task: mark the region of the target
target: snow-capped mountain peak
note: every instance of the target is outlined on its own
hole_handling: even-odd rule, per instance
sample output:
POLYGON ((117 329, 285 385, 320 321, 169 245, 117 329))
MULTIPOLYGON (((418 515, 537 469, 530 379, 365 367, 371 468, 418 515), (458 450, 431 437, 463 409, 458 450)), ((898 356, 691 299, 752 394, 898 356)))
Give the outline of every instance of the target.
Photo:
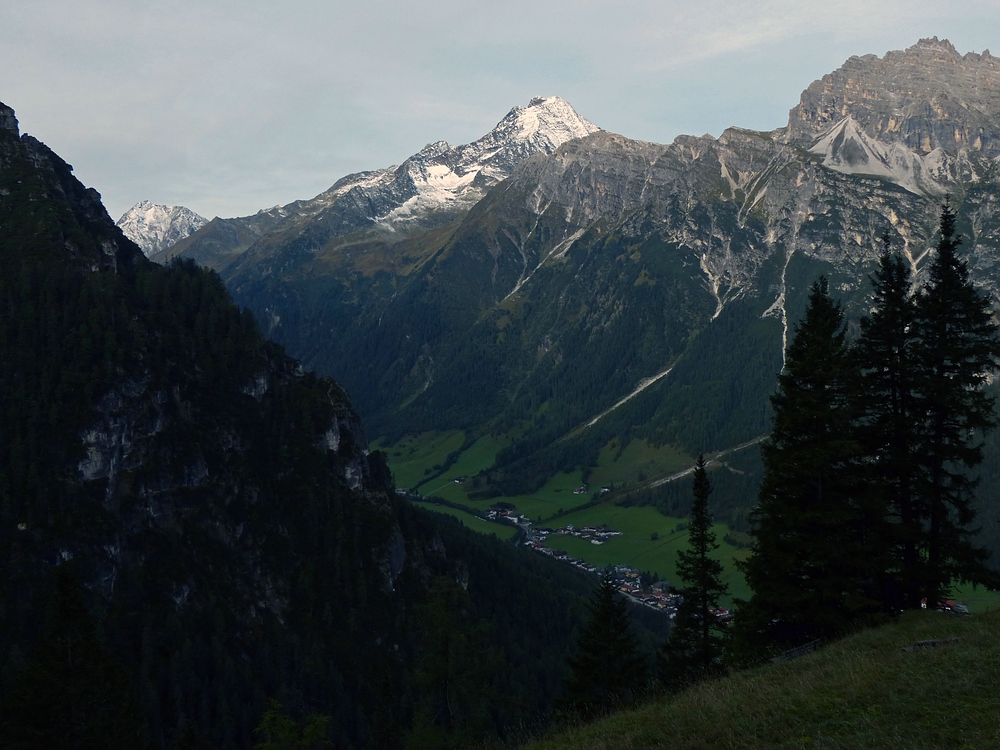
MULTIPOLYGON (((443 140, 431 142, 399 165, 354 173, 337 180, 330 188, 314 198, 292 202, 243 219, 223 220, 235 228, 232 239, 221 243, 231 250, 222 254, 216 235, 199 246, 199 258, 214 257, 227 264, 256 264, 269 255, 271 247, 256 247, 244 260, 240 260, 255 240, 243 241, 240 236, 259 236, 264 232, 275 232, 275 221, 287 236, 300 236, 299 249, 318 253, 333 237, 341 237, 364 230, 398 236, 450 223, 472 208, 492 186, 510 177, 521 162, 535 154, 549 154, 568 141, 595 133, 601 129, 578 114, 566 100, 556 96, 532 98, 526 106, 515 106, 484 136, 468 144, 454 146, 443 140)), ((188 246, 183 252, 193 256, 198 253, 188 246)))
POLYGON ((526 108, 516 107, 511 114, 516 113, 516 121, 519 128, 518 136, 520 140, 528 140, 533 137, 547 140, 554 148, 573 138, 583 137, 601 129, 579 115, 567 101, 557 96, 550 97, 533 97, 526 108))
POLYGON ((454 146, 443 140, 430 143, 401 164, 378 170, 362 172, 344 177, 315 199, 304 202, 296 208, 296 213, 316 215, 339 201, 349 201, 368 213, 366 220, 389 230, 404 230, 415 221, 422 221, 432 214, 442 216, 454 210, 467 209, 484 195, 487 188, 509 177, 520 162, 536 153, 551 153, 568 140, 586 136, 601 129, 578 114, 568 102, 557 96, 532 98, 526 106, 516 106, 488 133, 472 143, 454 146))
MULTIPOLYGON (((536 153, 550 153, 567 141, 597 132, 600 128, 579 115, 565 99, 554 97, 533 97, 526 106, 516 106, 485 136, 469 144, 453 147, 443 141, 429 144, 396 170, 393 182, 398 186, 400 176, 410 183, 405 191, 410 195, 402 203, 376 218, 377 222, 388 227, 397 228, 429 212, 458 205, 466 206, 480 199, 486 188, 509 177, 519 162, 536 153)), ((365 178, 371 184, 372 175, 365 178)))
POLYGON ((184 206, 170 206, 154 204, 148 201, 140 201, 122 216, 116 223, 126 236, 133 241, 149 256, 168 247, 192 234, 208 221, 184 206))

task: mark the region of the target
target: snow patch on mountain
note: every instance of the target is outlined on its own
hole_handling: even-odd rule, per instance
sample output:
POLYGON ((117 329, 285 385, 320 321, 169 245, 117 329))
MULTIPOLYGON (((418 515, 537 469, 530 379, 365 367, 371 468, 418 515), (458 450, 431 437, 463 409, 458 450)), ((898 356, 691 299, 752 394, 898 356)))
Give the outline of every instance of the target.
POLYGON ((567 141, 597 132, 600 128, 578 115, 569 103, 559 97, 533 97, 527 107, 516 106, 487 134, 473 143, 454 147, 443 141, 430 144, 405 162, 400 169, 407 175, 412 185, 413 195, 377 220, 384 225, 397 228, 434 210, 469 207, 483 196, 487 188, 509 177, 519 162, 536 153, 550 154, 567 141))
POLYGON ((137 244, 143 251, 147 257, 166 248, 187 237, 209 222, 205 219, 184 206, 170 206, 154 204, 148 201, 141 201, 126 212, 116 223, 126 236, 137 244))
POLYGON ((821 133, 809 151, 823 156, 823 165, 827 167, 846 174, 872 175, 884 177, 913 193, 924 195, 941 195, 948 191, 947 184, 954 179, 954 158, 938 147, 922 157, 898 142, 888 144, 868 136, 852 117, 848 116, 821 133))
POLYGON ((510 176, 521 161, 536 153, 550 154, 567 141, 597 132, 600 128, 579 115, 568 102, 557 96, 532 98, 527 106, 516 106, 485 136, 469 144, 453 146, 443 140, 429 144, 400 165, 347 176, 316 199, 318 205, 326 206, 347 199, 372 207, 371 220, 389 230, 401 230, 435 212, 465 210, 482 198, 488 188, 510 176))

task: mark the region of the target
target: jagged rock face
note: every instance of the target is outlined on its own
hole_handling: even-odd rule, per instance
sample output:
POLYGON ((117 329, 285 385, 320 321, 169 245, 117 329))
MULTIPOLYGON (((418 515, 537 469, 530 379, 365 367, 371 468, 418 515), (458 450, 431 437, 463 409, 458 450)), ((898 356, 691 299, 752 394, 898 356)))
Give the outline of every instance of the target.
POLYGON ((2 129, 14 133, 16 136, 19 132, 18 123, 13 109, 5 105, 0 104, 0 129, 2 129))
POLYGON ((148 201, 141 201, 126 212, 116 223, 126 236, 137 244, 148 257, 167 248, 192 234, 207 223, 207 220, 184 206, 170 206, 154 204, 148 201))
MULTIPOLYGON (((598 222, 622 225, 622 230, 635 237, 653 231, 672 243, 688 248, 705 273, 708 289, 728 289, 730 294, 755 293, 758 270, 779 247, 787 253, 799 251, 831 263, 857 265, 859 251, 869 263, 879 251, 870 241, 873 226, 881 226, 899 236, 906 253, 921 253, 929 230, 923 217, 914 228, 912 217, 926 206, 925 199, 900 191, 883 179, 848 179, 817 164, 809 155, 766 134, 730 128, 720 139, 682 137, 669 146, 632 141, 612 134, 600 134, 566 145, 550 157, 526 163, 510 181, 528 195, 523 208, 539 216, 558 206, 575 231, 591 228, 598 222), (836 208, 837 224, 833 232, 821 219, 836 208)), ((569 248, 562 244, 549 255, 552 261, 562 258, 569 248)))
POLYGON ((964 149, 993 158, 1000 152, 1000 61, 989 53, 960 55, 947 40, 940 41, 936 37, 922 40, 904 51, 889 52, 882 58, 872 55, 851 58, 839 69, 810 85, 802 95, 799 105, 792 109, 789 116, 788 137, 793 144, 808 147, 833 125, 850 116, 871 138, 887 143, 898 142, 916 154, 927 155, 938 149, 953 155, 964 149))

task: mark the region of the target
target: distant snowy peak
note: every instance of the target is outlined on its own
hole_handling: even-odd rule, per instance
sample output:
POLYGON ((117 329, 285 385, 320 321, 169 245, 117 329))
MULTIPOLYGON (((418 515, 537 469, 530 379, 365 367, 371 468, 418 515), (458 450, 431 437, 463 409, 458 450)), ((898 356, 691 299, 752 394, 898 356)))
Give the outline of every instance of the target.
POLYGON ((485 136, 469 144, 453 147, 445 141, 432 142, 397 167, 354 174, 340 180, 318 200, 328 205, 350 194, 376 208, 374 222, 391 229, 401 229, 411 222, 436 212, 465 208, 480 199, 487 188, 509 177, 520 162, 536 153, 549 154, 569 140, 589 135, 601 129, 578 114, 569 103, 559 97, 535 97, 525 106, 516 106, 485 136))
POLYGON ((148 257, 170 246, 192 234, 209 221, 183 206, 170 206, 154 204, 148 201, 141 201, 124 214, 116 223, 126 236, 137 244, 148 257))
POLYGON ((852 116, 848 116, 821 133, 808 151, 823 156, 823 165, 845 174, 873 175, 883 177, 916 194, 937 195, 945 193, 961 172, 964 179, 978 179, 962 152, 953 157, 938 147, 924 155, 915 153, 899 142, 885 143, 867 135, 852 116))
POLYGON ((509 176, 516 164, 528 156, 537 153, 551 153, 564 143, 575 138, 585 137, 601 129, 578 114, 569 103, 559 97, 534 97, 526 107, 517 106, 487 135, 475 142, 458 148, 462 156, 462 165, 472 169, 478 168, 503 179, 509 176))

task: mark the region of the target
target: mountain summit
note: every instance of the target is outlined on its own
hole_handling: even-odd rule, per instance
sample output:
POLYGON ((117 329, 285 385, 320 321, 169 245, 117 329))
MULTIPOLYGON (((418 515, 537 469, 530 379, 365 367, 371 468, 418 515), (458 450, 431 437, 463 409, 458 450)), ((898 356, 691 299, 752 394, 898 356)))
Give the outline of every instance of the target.
POLYGON ((154 204, 148 201, 141 201, 133 206, 116 222, 117 226, 149 256, 166 248, 193 233, 207 223, 206 219, 185 207, 154 204))
POLYGON ((429 144, 398 167, 346 177, 330 190, 336 198, 355 188, 373 188, 373 194, 379 194, 379 188, 391 187, 396 194, 409 196, 404 202, 384 214, 373 217, 376 222, 397 230, 429 213, 444 208, 469 207, 483 197, 485 189, 507 178, 522 160, 536 153, 549 154, 568 140, 589 135, 601 129, 578 115, 571 105, 560 97, 533 97, 527 107, 516 106, 486 135, 472 143, 455 147, 444 141, 429 144))

